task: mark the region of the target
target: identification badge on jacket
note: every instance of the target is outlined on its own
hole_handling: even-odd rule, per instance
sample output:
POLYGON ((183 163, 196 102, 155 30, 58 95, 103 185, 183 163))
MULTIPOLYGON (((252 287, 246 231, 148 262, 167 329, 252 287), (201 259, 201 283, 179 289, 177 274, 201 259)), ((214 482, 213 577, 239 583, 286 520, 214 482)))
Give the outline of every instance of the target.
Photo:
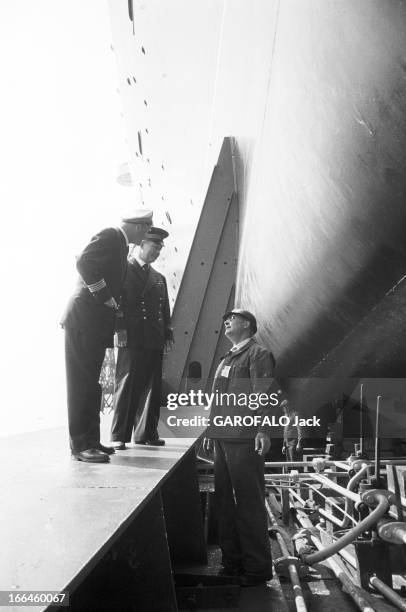
POLYGON ((229 377, 229 373, 230 373, 231 366, 224 366, 221 371, 221 376, 227 378, 229 377))

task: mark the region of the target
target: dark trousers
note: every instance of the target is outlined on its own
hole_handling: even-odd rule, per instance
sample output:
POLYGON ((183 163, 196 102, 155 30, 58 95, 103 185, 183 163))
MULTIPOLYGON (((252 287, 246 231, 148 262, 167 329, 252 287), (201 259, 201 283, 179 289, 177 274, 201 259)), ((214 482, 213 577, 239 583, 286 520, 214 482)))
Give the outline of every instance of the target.
POLYGON ((160 412, 162 380, 162 350, 158 350, 139 348, 118 348, 115 377, 114 408, 111 437, 113 441, 130 442, 134 431, 134 441, 139 442, 158 438, 157 430, 160 412))
POLYGON ((100 442, 100 426, 101 388, 99 381, 100 373, 104 358, 106 347, 110 345, 109 339, 104 338, 94 330, 90 329, 80 330, 73 328, 65 328, 65 350, 67 385, 68 417, 71 451, 77 452, 92 448, 97 448, 100 442))
POLYGON ((303 459, 303 452, 301 451, 297 451, 296 448, 299 439, 295 439, 289 438, 286 443, 286 457, 287 461, 302 461, 303 459))
POLYGON ((272 576, 272 562, 265 503, 264 459, 257 454, 254 449, 254 440, 232 441, 214 440, 214 449, 215 498, 218 515, 219 538, 223 559, 223 565, 228 566, 241 567, 247 574, 259 576, 272 576))

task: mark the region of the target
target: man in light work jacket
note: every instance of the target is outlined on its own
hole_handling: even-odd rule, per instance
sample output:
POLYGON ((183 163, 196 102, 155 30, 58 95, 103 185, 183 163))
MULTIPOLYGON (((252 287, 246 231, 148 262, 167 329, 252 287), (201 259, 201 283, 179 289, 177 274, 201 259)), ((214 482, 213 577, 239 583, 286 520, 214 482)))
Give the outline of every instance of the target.
POLYGON ((111 436, 114 447, 118 450, 126 450, 125 444, 131 441, 133 434, 135 443, 159 446, 166 444, 158 435, 158 425, 161 401, 163 349, 166 345, 168 349, 174 340, 171 326, 169 301, 165 277, 149 265, 158 258, 168 232, 159 228, 151 227, 129 260, 128 271, 124 288, 122 306, 123 318, 119 320, 118 345, 115 380, 114 411, 111 436))
POLYGON ((270 448, 269 425, 261 425, 263 417, 272 415, 278 402, 277 398, 270 400, 274 361, 272 354, 257 343, 253 337, 257 330, 257 323, 254 315, 248 311, 236 308, 224 315, 225 335, 234 344, 217 367, 212 392, 232 394, 239 401, 214 401, 211 408, 210 421, 203 447, 210 449, 214 440, 214 462, 215 492, 218 514, 219 537, 223 563, 222 575, 237 576, 241 586, 252 586, 263 583, 272 577, 272 563, 265 504, 264 456, 270 448), (262 394, 262 406, 255 400, 256 394, 262 394), (261 423, 250 424, 255 416, 261 423), (225 425, 227 417, 231 417, 231 423, 225 425), (241 424, 243 418, 246 424, 241 424))
POLYGON ((65 330, 65 347, 69 430, 72 455, 77 460, 94 463, 107 462, 113 450, 100 444, 100 417, 101 391, 99 379, 106 348, 112 347, 117 314, 127 267, 128 243, 139 243, 152 223, 152 211, 144 209, 133 212, 132 216, 123 218, 120 227, 105 229, 95 235, 77 258, 78 282, 76 289, 70 300, 61 323, 65 330))

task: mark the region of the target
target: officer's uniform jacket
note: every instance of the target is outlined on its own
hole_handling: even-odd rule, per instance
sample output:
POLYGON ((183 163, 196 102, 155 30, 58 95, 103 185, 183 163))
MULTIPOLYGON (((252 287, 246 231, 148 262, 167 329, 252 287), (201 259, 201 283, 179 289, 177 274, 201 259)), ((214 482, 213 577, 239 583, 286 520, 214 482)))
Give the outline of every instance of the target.
POLYGON ((107 337, 112 337, 115 326, 116 312, 104 303, 113 297, 119 305, 123 286, 126 274, 128 249, 124 235, 118 228, 107 228, 95 235, 77 258, 77 269, 80 276, 75 290, 69 302, 63 318, 61 322, 64 327, 71 327, 80 329, 89 328, 96 330, 107 337))
POLYGON ((147 273, 142 269, 137 260, 132 258, 129 261, 122 299, 122 306, 123 318, 118 320, 118 327, 127 330, 128 348, 144 348, 156 350, 162 350, 166 341, 173 338, 170 317, 170 308, 166 280, 164 276, 149 265, 147 273))
MULTIPOLYGON (((249 408, 250 394, 265 394, 269 395, 276 391, 273 375, 275 363, 273 355, 252 338, 248 343, 234 352, 229 351, 221 360, 215 374, 212 390, 219 397, 221 393, 235 394, 237 401, 218 401, 214 399, 211 407, 210 424, 205 434, 211 438, 236 439, 253 439, 259 431, 270 434, 270 427, 254 425, 230 426, 214 426, 214 416, 224 421, 225 417, 230 416, 252 417, 258 415, 262 417, 266 415, 270 417, 276 412, 276 406, 269 404, 255 408, 249 408)), ((255 401, 252 395, 251 400, 255 401)))

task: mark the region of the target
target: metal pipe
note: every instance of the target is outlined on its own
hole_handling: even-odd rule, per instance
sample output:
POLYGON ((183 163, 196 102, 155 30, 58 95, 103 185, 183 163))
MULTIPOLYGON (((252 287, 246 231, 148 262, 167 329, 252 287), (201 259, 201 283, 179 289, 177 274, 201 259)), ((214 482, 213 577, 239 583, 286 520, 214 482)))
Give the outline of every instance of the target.
POLYGON ((384 466, 389 465, 406 465, 406 459, 403 457, 398 457, 400 458, 392 459, 380 459, 380 464, 384 466))
MULTIPOLYGON (((265 477, 269 480, 276 479, 282 479, 286 480, 289 478, 297 478, 301 479, 312 480, 313 476, 316 472, 300 472, 293 474, 290 472, 277 473, 273 473, 269 472, 270 473, 265 473, 265 477)), ((348 478, 348 472, 328 472, 329 476, 330 474, 335 478, 339 477, 344 478, 348 478)), ((326 473, 321 474, 325 475, 326 473)), ((328 476, 324 476, 327 478, 328 476)))
POLYGON ((406 523, 398 521, 391 521, 383 519, 378 522, 377 531, 380 538, 390 543, 397 544, 406 544, 406 523))
POLYGON ((347 497, 351 499, 355 502, 359 502, 361 497, 357 494, 352 492, 331 480, 320 474, 312 474, 312 479, 313 479, 329 488, 330 488, 341 494, 342 496, 347 497))
POLYGON ((282 539, 277 537, 278 542, 280 546, 282 554, 285 558, 291 556, 289 549, 288 544, 292 544, 291 536, 281 527, 277 523, 272 525, 274 531, 276 536, 280 535, 282 539))
MULTIPOLYGON (((345 497, 345 508, 343 509, 339 508, 336 504, 336 506, 344 515, 342 520, 338 519, 321 508, 317 509, 320 514, 338 526, 342 528, 346 528, 349 524, 351 517, 350 513, 352 510, 354 504, 353 500, 348 497, 345 497)), ((363 464, 361 469, 351 478, 347 485, 346 491, 352 491, 358 482, 362 479, 368 468, 368 464, 363 464)))
POLYGON ((343 549, 341 549, 338 553, 343 559, 345 561, 355 570, 357 570, 358 566, 357 561, 354 556, 350 554, 347 550, 343 549))
MULTIPOLYGON (((306 480, 312 482, 314 474, 313 472, 301 472, 292 474, 292 472, 286 472, 284 473, 266 473, 265 478, 269 480, 281 480, 295 479, 306 480)), ((348 473, 339 472, 335 472, 331 474, 333 474, 335 478, 338 477, 348 478, 348 473)))
MULTIPOLYGON (((324 517, 335 524, 340 527, 342 527, 342 520, 339 519, 335 517, 323 509, 318 507, 317 512, 324 517)), ((305 506, 306 503, 295 490, 291 489, 290 493, 293 497, 297 499, 298 502, 305 506)), ((338 506, 336 506, 341 512, 345 512, 345 510, 344 510, 338 506)), ((353 520, 354 524, 356 522, 354 518, 353 520)), ((351 517, 349 517, 349 520, 351 520, 351 517)))
POLYGON ((370 576, 370 585, 378 591, 388 600, 400 610, 406 611, 406 600, 401 597, 391 588, 383 582, 376 576, 370 576))
MULTIPOLYGON (((309 480, 309 481, 313 480, 313 472, 300 472, 293 474, 289 472, 283 473, 266 473, 265 478, 269 480, 284 479, 282 480, 294 479, 309 480)), ((348 477, 348 473, 334 473, 334 476, 338 475, 339 476, 348 477)))
POLYGON ((352 490, 354 489, 356 484, 363 478, 364 474, 366 474, 368 467, 369 464, 365 463, 363 463, 361 469, 357 472, 354 475, 349 481, 347 484, 347 488, 348 490, 352 490))
POLYGON ((362 455, 363 451, 363 401, 363 383, 361 383, 360 388, 360 442, 359 440, 360 448, 360 452, 362 455))
MULTIPOLYGON (((322 471, 321 474, 326 476, 327 477, 333 477, 334 479, 341 478, 348 478, 348 471, 340 471, 330 470, 328 469, 323 472, 322 471)), ((321 472, 316 472, 316 473, 320 473, 321 472)))
POLYGON ((331 462, 335 465, 333 466, 349 471, 347 470, 351 469, 351 465, 348 463, 341 461, 336 461, 338 460, 331 462))
POLYGON ((291 495, 296 498, 299 502, 300 503, 304 506, 306 503, 306 501, 302 499, 298 493, 297 494, 296 490, 291 489, 290 492, 291 495))
POLYGON ((375 436, 375 475, 377 486, 379 486, 380 476, 380 442, 379 438, 380 412, 380 400, 382 396, 378 394, 377 399, 376 413, 375 436))
MULTIPOLYGON (((341 568, 338 564, 335 555, 327 560, 327 562, 337 578, 353 600, 361 612, 375 612, 374 608, 371 607, 369 603, 365 598, 363 594, 363 589, 355 585, 352 580, 341 568)), ((296 515, 298 520, 303 527, 311 529, 313 528, 311 521, 301 511, 297 511, 296 515)), ((311 541, 318 550, 322 550, 323 546, 320 540, 315 536, 311 536, 311 541)))
MULTIPOLYGON (((296 608, 297 612, 307 612, 307 607, 304 598, 297 569, 295 562, 288 562, 288 569, 289 575, 292 585, 295 601, 296 608)), ((284 539, 280 532, 281 530, 274 516, 267 500, 265 500, 265 503, 269 518, 272 526, 279 528, 276 531, 276 537, 283 557, 287 559, 290 557, 289 551, 284 539)))
POLYGON ((277 538, 277 540, 283 556, 287 557, 291 556, 285 541, 288 537, 287 534, 285 540, 281 534, 282 529, 278 524, 274 516, 271 508, 269 504, 268 500, 265 500, 265 504, 270 521, 272 526, 277 528, 275 531, 277 538))
MULTIPOLYGON (((313 485, 308 483, 303 483, 309 488, 315 491, 315 492, 326 500, 329 500, 329 504, 340 512, 344 514, 344 516, 346 516, 345 511, 346 513, 345 509, 342 508, 330 498, 330 500, 327 495, 324 494, 322 490, 317 488, 313 485)), ((355 519, 350 515, 348 515, 349 520, 351 520, 355 523, 356 523, 355 519)), ((342 527, 341 521, 336 524, 341 527, 342 527)), ((327 514, 328 518, 329 518, 333 515, 327 514)), ((317 508, 318 512, 319 511, 323 509, 317 508)))
MULTIPOLYGON (((381 459, 381 465, 406 465, 406 458, 402 456, 395 459, 381 459)), ((343 461, 326 461, 326 465, 334 464, 335 466, 340 468, 343 470, 347 470, 351 469, 351 465, 343 461)), ((305 465, 310 464, 310 461, 307 461, 305 465)))
POLYGON ((309 565, 312 565, 326 559, 336 553, 343 548, 354 541, 357 537, 370 528, 383 516, 389 507, 388 498, 377 493, 376 498, 378 502, 377 506, 368 516, 355 526, 343 536, 327 547, 315 553, 312 553, 303 557, 303 561, 309 565))
MULTIPOLYGON (((265 462, 265 467, 273 467, 277 468, 282 467, 290 467, 294 468, 301 467, 313 467, 312 461, 276 461, 274 462, 265 462)), ((330 461, 326 461, 325 464, 330 467, 334 467, 334 462, 330 461)), ((348 466, 348 470, 349 468, 351 466, 348 466)))
MULTIPOLYGON (((404 456, 394 459, 381 459, 380 461, 381 465, 385 465, 383 466, 390 465, 406 465, 406 458, 404 456)), ((343 461, 336 461, 338 460, 334 461, 326 462, 327 465, 332 464, 342 469, 347 469, 347 470, 351 469, 351 465, 350 464, 343 461)))
MULTIPOLYGON (((265 480, 268 481, 278 480, 282 480, 286 482, 294 480, 305 480, 312 481, 312 474, 300 472, 296 474, 286 473, 265 474, 265 480)), ((214 481, 214 473, 208 474, 204 474, 200 473, 199 476, 202 482, 210 482, 214 481)))
MULTIPOLYGON (((349 552, 344 548, 339 551, 338 552, 339 555, 350 565, 356 570, 357 570, 358 566, 356 558, 349 552)), ((332 538, 331 534, 330 534, 326 531, 318 526, 318 530, 326 536, 330 538, 332 538)))
MULTIPOLYGON (((291 467, 295 468, 304 467, 314 467, 313 461, 281 461, 265 462, 265 467, 291 467)), ((344 471, 348 471, 351 467, 351 465, 344 462, 335 461, 329 460, 324 460, 321 456, 321 458, 326 466, 331 468, 334 467, 341 467, 344 471)))
MULTIPOLYGON (((348 574, 343 571, 337 561, 337 559, 334 555, 327 560, 327 561, 335 575, 338 578, 345 589, 351 597, 361 612, 375 612, 375 610, 364 597, 361 590, 354 583, 348 574)), ((319 539, 314 536, 310 536, 314 545, 318 548, 319 552, 323 552, 323 546, 319 539)))
POLYGON ((290 472, 287 472, 283 473, 266 473, 264 477, 268 480, 283 479, 283 480, 294 479, 300 478, 301 479, 311 480, 312 474, 308 472, 299 472, 294 474, 288 473, 290 472))
MULTIPOLYGON (((354 475, 350 480, 347 485, 347 490, 353 491, 355 487, 367 472, 368 468, 368 464, 362 464, 361 469, 357 472, 354 475)), ((354 505, 353 501, 346 497, 345 500, 345 512, 347 513, 343 518, 341 526, 342 528, 346 528, 348 525, 350 520, 348 516, 352 510, 354 505)))
MULTIPOLYGON (((264 463, 266 467, 272 467, 276 468, 283 467, 290 467, 294 468, 305 467, 313 467, 313 461, 280 461, 270 462, 268 461, 264 463)), ((345 471, 351 470, 351 464, 343 461, 333 460, 325 460, 325 465, 329 467, 337 467, 345 471)), ((403 458, 393 459, 381 459, 380 462, 381 465, 406 465, 406 460, 403 456, 403 458)), ((212 463, 212 462, 198 455, 198 458, 207 462, 212 463)))
POLYGON ((326 511, 322 508, 317 508, 317 512, 322 516, 332 522, 339 527, 342 527, 342 520, 339 519, 334 516, 330 513, 326 511))

